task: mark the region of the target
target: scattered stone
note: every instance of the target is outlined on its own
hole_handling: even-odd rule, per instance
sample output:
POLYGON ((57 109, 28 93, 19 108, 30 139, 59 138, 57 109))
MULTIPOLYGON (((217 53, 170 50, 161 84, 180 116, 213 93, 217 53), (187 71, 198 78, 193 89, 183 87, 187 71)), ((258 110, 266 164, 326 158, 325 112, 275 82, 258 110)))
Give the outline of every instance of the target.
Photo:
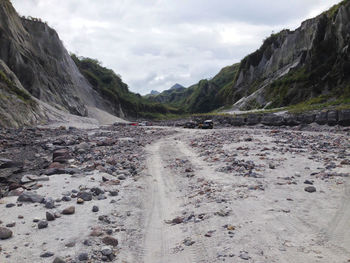
POLYGON ((45 252, 41 254, 40 257, 45 258, 51 257, 54 256, 54 253, 50 252, 45 252))
POLYGON ((6 224, 6 227, 12 228, 13 227, 16 225, 16 222, 11 222, 13 223, 6 224))
POLYGON ((45 206, 47 209, 51 209, 55 208, 55 201, 51 198, 47 198, 45 201, 45 206))
POLYGON ((304 183, 305 184, 313 185, 313 182, 308 180, 305 180, 304 183))
POLYGON ((92 211, 93 212, 98 212, 99 211, 99 207, 97 206, 93 206, 92 211))
POLYGON ((186 238, 183 242, 184 245, 189 246, 191 246, 196 242, 194 241, 190 238, 186 238))
POLYGON ((110 236, 107 236, 103 238, 102 241, 105 245, 109 245, 114 247, 118 246, 118 241, 117 239, 110 236))
POLYGON ((84 200, 82 198, 78 198, 77 200, 77 204, 83 204, 84 202, 84 200))
POLYGON ((0 239, 2 240, 7 239, 11 237, 12 237, 13 233, 10 229, 4 227, 0 227, 0 239))
POLYGON ((92 242, 90 240, 86 239, 87 240, 84 240, 83 244, 86 246, 92 246, 92 242))
POLYGON ((66 215, 70 215, 75 213, 75 207, 73 206, 72 206, 65 208, 62 212, 62 214, 66 215))
POLYGON ((78 259, 80 261, 87 261, 89 258, 88 253, 84 253, 86 252, 79 254, 78 259))
POLYGON ((244 252, 240 252, 240 256, 239 257, 244 260, 249 260, 250 258, 247 252, 243 251, 244 252))
POLYGON ((35 193, 26 191, 27 192, 23 192, 18 198, 17 201, 22 202, 27 202, 38 203, 42 203, 44 201, 44 197, 35 193))
POLYGON ((306 186, 304 190, 307 192, 311 193, 316 192, 316 188, 313 186, 308 186, 307 188, 306 186))
POLYGON ((41 220, 43 221, 39 221, 38 225, 38 229, 43 229, 48 227, 48 222, 45 220, 41 220))
POLYGON ((62 201, 68 202, 71 201, 71 197, 69 196, 63 196, 62 199, 62 201))
POLYGON ((105 256, 109 256, 113 254, 113 250, 108 246, 104 246, 103 248, 102 246, 101 253, 105 256))
POLYGON ((66 261, 59 257, 56 257, 53 262, 54 263, 66 263, 66 261))
POLYGON ((54 213, 47 211, 46 213, 46 217, 47 221, 51 221, 55 220, 55 216, 54 213))
POLYGON ((77 197, 83 199, 85 201, 91 201, 92 199, 92 194, 88 192, 84 191, 80 192, 77 194, 77 197))
POLYGON ((16 206, 14 203, 8 203, 10 204, 6 204, 6 208, 10 208, 16 206))
POLYGON ((119 192, 117 191, 111 191, 109 192, 111 196, 117 196, 119 192))

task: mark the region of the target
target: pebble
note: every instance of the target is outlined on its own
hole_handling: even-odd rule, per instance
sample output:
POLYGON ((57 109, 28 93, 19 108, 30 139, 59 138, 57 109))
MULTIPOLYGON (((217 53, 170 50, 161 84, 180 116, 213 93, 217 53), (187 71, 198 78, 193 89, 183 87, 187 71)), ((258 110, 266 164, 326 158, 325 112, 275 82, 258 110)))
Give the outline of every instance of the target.
POLYGON ((55 214, 51 212, 47 211, 46 213, 46 217, 47 221, 51 221, 55 220, 55 214))
POLYGON ((78 259, 80 261, 85 261, 89 259, 88 253, 84 253, 86 252, 79 254, 78 259))
POLYGON ((48 222, 45 220, 41 220, 43 221, 39 221, 38 225, 38 229, 43 229, 48 227, 48 222))
POLYGON ((49 198, 45 200, 45 208, 49 209, 53 209, 55 206, 55 201, 51 198, 49 198))
POLYGON ((83 199, 85 201, 91 201, 92 199, 92 194, 88 192, 84 191, 80 192, 77 194, 77 197, 83 199))
POLYGON ((13 233, 10 229, 4 227, 0 227, 0 239, 2 240, 7 239, 11 237, 12 237, 13 233))
POLYGON ((10 204, 6 204, 6 208, 10 208, 16 206, 14 203, 8 203, 10 204))
POLYGON ((103 238, 102 241, 105 245, 109 245, 114 247, 118 246, 118 241, 117 239, 110 236, 107 236, 103 238))
POLYGON ((54 253, 50 252, 45 252, 41 254, 40 257, 45 258, 51 257, 54 256, 54 253))
POLYGON ((75 213, 75 207, 73 206, 72 206, 65 208, 62 212, 62 214, 66 215, 70 215, 75 213))
POLYGON ((93 206, 92 211, 93 212, 98 212, 99 211, 99 207, 97 206, 93 206))
POLYGON ((304 190, 307 192, 311 193, 316 192, 316 188, 313 186, 308 186, 307 188, 306 186, 304 190))
POLYGON ((82 198, 78 198, 77 200, 77 204, 83 204, 84 202, 84 200, 82 198))
POLYGON ((101 253, 105 256, 109 256, 113 254, 113 250, 108 246, 104 246, 103 248, 102 246, 101 253))
POLYGON ((12 228, 13 227, 16 225, 16 222, 11 222, 13 223, 6 224, 6 227, 12 228))
POLYGON ((66 263, 66 261, 59 257, 56 257, 53 262, 54 263, 66 263))

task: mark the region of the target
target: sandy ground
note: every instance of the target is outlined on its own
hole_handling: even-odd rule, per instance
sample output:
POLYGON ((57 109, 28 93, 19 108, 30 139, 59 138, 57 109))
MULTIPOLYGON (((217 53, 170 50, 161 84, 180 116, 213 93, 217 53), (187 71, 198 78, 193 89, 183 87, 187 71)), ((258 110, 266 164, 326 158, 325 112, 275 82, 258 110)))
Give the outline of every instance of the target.
MULTIPOLYGON (((70 262, 83 250, 90 254, 101 249, 96 241, 89 247, 82 245, 83 241, 90 238, 91 229, 101 224, 91 212, 92 205, 98 203, 102 214, 106 214, 115 220, 108 227, 113 229, 113 236, 120 241, 113 262, 137 262, 154 263, 179 262, 350 262, 350 184, 347 177, 350 172, 350 165, 339 165, 339 154, 350 158, 349 139, 346 134, 327 134, 328 138, 340 143, 339 149, 329 146, 317 152, 315 145, 320 143, 321 134, 311 132, 299 133, 278 133, 268 130, 242 129, 192 130, 179 129, 177 134, 164 137, 146 147, 146 169, 140 174, 124 181, 118 187, 119 193, 113 204, 110 199, 95 201, 83 206, 76 205, 77 213, 71 216, 63 216, 52 223, 44 232, 31 223, 35 217, 42 218, 45 210, 41 205, 28 205, 6 209, 5 204, 17 201, 13 196, 1 200, 0 208, 1 220, 5 222, 17 222, 13 231, 20 234, 1 242, 0 262, 52 262, 53 258, 39 258, 42 251, 51 251, 70 262), (248 177, 246 170, 226 171, 222 169, 233 157, 247 164, 251 161, 256 165, 248 177), (308 142, 293 148, 288 141, 288 136, 300 136, 301 141, 307 138, 308 142), (326 176, 325 162, 332 160, 337 164, 330 170, 335 176, 326 176), (317 190, 313 193, 305 192, 306 180, 312 181, 317 190), (18 214, 29 220, 22 224, 18 214), (74 247, 67 247, 67 242, 77 243, 74 247), (221 141, 221 145, 215 144, 215 139, 221 141), (11 257, 5 258, 9 252, 11 257)), ((95 172, 88 176, 53 175, 37 192, 43 195, 60 196, 64 190, 99 185, 101 178, 107 174, 95 172)), ((57 209, 70 205, 65 203, 57 209)))

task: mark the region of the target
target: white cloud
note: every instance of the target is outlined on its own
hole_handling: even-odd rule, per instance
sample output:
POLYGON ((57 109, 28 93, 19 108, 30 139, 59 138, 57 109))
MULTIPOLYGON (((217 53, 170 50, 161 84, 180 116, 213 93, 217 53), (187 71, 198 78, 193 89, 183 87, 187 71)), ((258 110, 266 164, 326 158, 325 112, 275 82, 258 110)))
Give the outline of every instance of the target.
POLYGON ((257 49, 265 37, 284 28, 296 28, 304 19, 309 18, 323 11, 339 0, 267 0, 263 1, 253 0, 240 1, 236 0, 157 0, 153 1, 145 0, 60 0, 11 0, 20 14, 39 17, 48 22, 58 33, 69 51, 85 56, 96 58, 122 76, 123 80, 127 83, 132 91, 144 94, 152 90, 162 90, 167 89, 177 82, 188 87, 203 78, 209 78, 213 76, 223 67, 237 62, 249 53, 257 49))

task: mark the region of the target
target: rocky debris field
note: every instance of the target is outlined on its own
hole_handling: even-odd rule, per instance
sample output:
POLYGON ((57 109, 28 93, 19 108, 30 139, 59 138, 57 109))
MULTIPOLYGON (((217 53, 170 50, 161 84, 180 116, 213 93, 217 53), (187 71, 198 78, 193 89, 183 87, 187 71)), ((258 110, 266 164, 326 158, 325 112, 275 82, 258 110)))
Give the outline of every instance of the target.
POLYGON ((124 200, 129 205, 131 200, 125 200, 123 190, 139 178, 144 170, 145 146, 167 135, 175 132, 162 129, 138 128, 120 125, 88 130, 61 127, 56 129, 36 128, 17 130, 0 130, 0 191, 2 199, 0 199, 0 262, 72 262, 87 261, 92 262, 113 261, 122 245, 118 244, 119 233, 125 231, 122 222, 124 217, 130 216, 129 210, 121 205, 124 200))
POLYGON ((350 137, 348 131, 331 131, 315 132, 280 129, 262 129, 254 128, 199 130, 172 128, 111 126, 87 130, 61 128, 53 129, 38 128, 19 130, 0 130, 0 177, 2 198, 0 202, 0 262, 150 262, 155 263, 174 262, 348 262, 350 258, 350 235, 347 230, 350 220, 350 137))

